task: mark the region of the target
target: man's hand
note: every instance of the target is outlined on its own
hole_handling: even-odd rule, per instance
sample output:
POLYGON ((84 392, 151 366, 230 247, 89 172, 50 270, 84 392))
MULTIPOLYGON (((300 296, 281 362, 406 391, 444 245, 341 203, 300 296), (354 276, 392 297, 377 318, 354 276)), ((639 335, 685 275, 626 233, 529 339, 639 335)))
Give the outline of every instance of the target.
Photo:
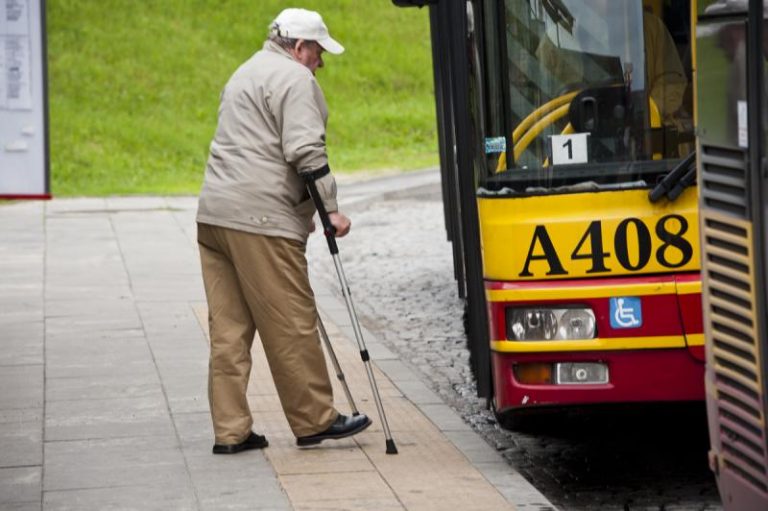
POLYGON ((327 214, 332 225, 335 229, 335 237, 342 237, 346 235, 350 230, 351 226, 351 222, 349 218, 345 215, 339 212, 332 212, 327 214))

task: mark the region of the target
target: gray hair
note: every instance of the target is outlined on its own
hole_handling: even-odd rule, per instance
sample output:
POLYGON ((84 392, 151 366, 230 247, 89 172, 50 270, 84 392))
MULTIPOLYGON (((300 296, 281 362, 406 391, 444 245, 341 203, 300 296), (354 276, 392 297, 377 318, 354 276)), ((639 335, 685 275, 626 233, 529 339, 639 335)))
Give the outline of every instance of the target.
POLYGON ((272 23, 269 28, 269 34, 268 39, 272 41, 281 47, 287 50, 293 49, 298 41, 298 39, 294 38, 285 37, 280 34, 280 27, 276 23, 272 23))

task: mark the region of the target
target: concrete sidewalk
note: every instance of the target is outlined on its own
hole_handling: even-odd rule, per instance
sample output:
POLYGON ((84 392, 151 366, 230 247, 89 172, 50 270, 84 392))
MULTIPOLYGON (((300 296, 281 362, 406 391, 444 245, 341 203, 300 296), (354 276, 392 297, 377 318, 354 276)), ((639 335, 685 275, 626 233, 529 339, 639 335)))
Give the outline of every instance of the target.
MULTIPOLYGON (((259 342, 254 344, 254 367, 249 395, 257 431, 266 433, 271 447, 234 456, 213 456, 210 451, 213 438, 207 404, 207 317, 195 238, 196 199, 156 197, 60 200, 0 205, 0 510, 350 509, 361 510, 398 509, 552 509, 552 505, 514 470, 400 361, 368 332, 364 332, 399 455, 386 455, 383 434, 346 310, 330 290, 315 286, 320 311, 359 408, 374 418, 374 426, 356 437, 299 450, 283 416, 259 342)), ((337 408, 349 410, 335 379, 337 408)))

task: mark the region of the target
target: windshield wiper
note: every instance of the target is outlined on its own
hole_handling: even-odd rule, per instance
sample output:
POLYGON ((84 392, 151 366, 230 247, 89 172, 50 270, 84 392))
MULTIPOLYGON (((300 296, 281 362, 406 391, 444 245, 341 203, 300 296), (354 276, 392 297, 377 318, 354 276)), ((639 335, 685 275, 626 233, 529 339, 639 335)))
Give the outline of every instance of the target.
POLYGON ((696 179, 696 167, 695 163, 696 157, 696 151, 694 150, 671 170, 649 193, 649 201, 653 203, 657 202, 661 197, 666 196, 669 201, 673 201, 681 195, 685 188, 692 185, 696 179))

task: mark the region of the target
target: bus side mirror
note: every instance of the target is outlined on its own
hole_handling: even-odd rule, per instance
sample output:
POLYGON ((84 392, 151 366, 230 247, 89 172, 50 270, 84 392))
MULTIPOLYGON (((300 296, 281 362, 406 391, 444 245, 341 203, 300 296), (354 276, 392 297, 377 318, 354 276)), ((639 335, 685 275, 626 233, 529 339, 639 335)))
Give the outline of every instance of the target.
POLYGON ((418 7, 420 8, 426 5, 436 5, 438 2, 438 0, 392 0, 393 4, 398 7, 418 7))

